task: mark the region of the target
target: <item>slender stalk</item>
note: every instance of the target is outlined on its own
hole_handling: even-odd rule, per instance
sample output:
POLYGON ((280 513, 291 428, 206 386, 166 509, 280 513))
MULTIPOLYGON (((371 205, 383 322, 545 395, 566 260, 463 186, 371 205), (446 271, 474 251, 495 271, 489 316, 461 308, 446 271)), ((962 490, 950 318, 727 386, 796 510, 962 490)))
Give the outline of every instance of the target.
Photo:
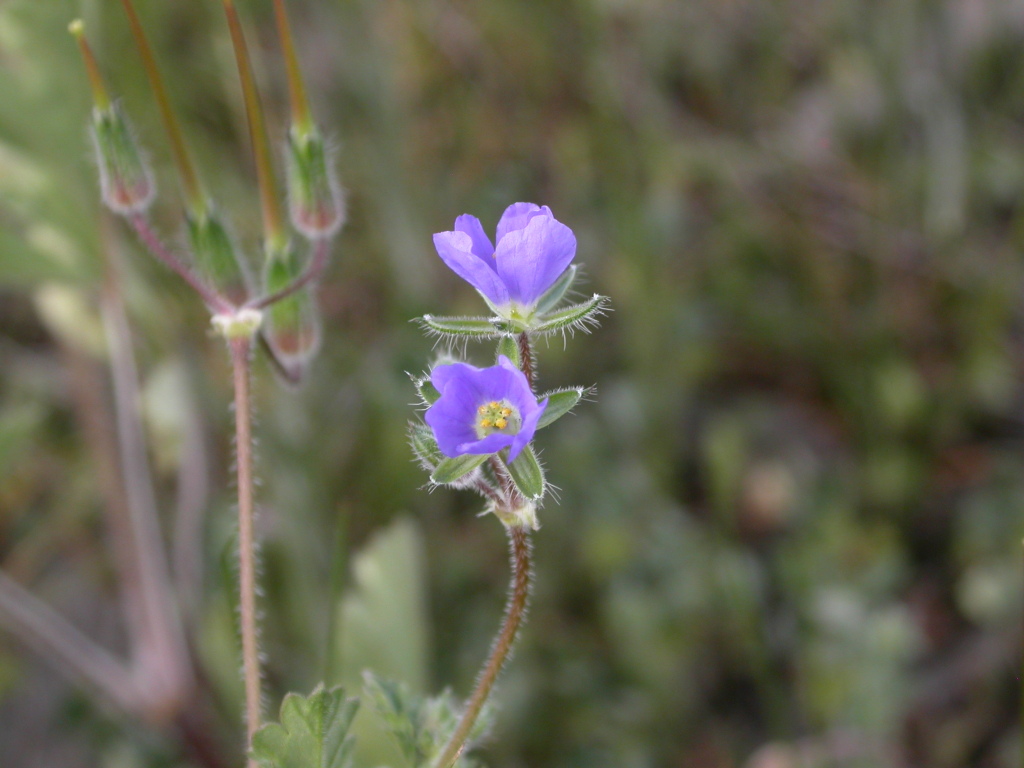
POLYGON ((246 42, 233 0, 222 0, 235 54, 246 110, 256 167, 264 229, 264 236, 268 246, 281 251, 287 240, 280 203, 276 194, 276 188, 271 151, 262 110, 246 42))
POLYGON ((34 650, 45 654, 56 662, 68 673, 99 692, 109 701, 125 712, 137 711, 140 701, 140 693, 131 673, 124 664, 112 656, 13 580, 0 572, 0 619, 6 628, 19 635, 24 642, 34 650))
POLYGON ((146 217, 141 214, 134 214, 129 217, 129 221, 142 242, 156 258, 181 277, 204 301, 214 312, 223 313, 232 309, 231 304, 217 293, 195 274, 193 270, 163 244, 146 217))
POLYGON ((78 18, 69 25, 69 30, 78 42, 91 88, 95 106, 99 111, 104 112, 110 108, 111 101, 94 55, 84 33, 84 23, 78 18))
POLYGON ((458 726, 436 762, 433 768, 451 768, 465 749, 467 741, 497 679, 499 674, 510 654, 527 609, 532 578, 531 546, 528 532, 525 528, 511 525, 508 529, 510 543, 512 574, 511 591, 506 607, 502 626, 495 640, 489 657, 479 675, 476 687, 467 704, 458 726))
POLYGON ((254 299, 247 303, 245 307, 255 309, 263 309, 286 298, 319 279, 329 261, 330 251, 330 241, 323 239, 315 241, 313 255, 305 270, 290 284, 275 292, 266 296, 254 299))
POLYGON ((128 325, 115 282, 111 277, 104 292, 102 309, 110 353, 122 479, 127 497, 132 551, 145 620, 136 653, 137 670, 152 681, 147 691, 155 716, 174 713, 181 704, 191 684, 190 664, 179 610, 171 584, 170 571, 159 522, 159 515, 147 453, 146 440, 138 413, 140 397, 137 372, 128 325))
MULTIPOLYGON (((251 421, 250 374, 251 338, 229 338, 234 386, 239 527, 240 616, 246 710, 247 748, 251 745, 252 739, 261 722, 261 681, 255 596, 256 591, 253 480, 253 461, 251 421)), ((256 768, 256 762, 249 760, 249 768, 256 768)))
POLYGON ((121 0, 128 18, 131 30, 142 59, 144 68, 154 93, 180 176, 185 198, 194 215, 199 216, 205 211, 206 197, 203 191, 185 145, 182 132, 171 107, 167 91, 157 66, 154 54, 131 0, 121 0))
POLYGON ((292 124, 300 135, 306 135, 314 128, 303 81, 289 22, 283 0, 274 0, 274 5, 276 21, 285 59, 289 88, 292 124))
POLYGON ((533 352, 533 344, 528 332, 522 332, 517 339, 518 343, 521 360, 521 368, 532 390, 536 374, 536 367, 533 352))

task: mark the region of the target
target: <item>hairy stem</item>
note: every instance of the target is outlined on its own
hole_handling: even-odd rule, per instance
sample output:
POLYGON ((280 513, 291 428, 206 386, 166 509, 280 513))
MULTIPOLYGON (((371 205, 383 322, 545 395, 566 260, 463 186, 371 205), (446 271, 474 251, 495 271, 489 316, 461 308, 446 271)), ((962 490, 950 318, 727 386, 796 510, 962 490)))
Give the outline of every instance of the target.
POLYGON ((451 768, 465 749, 469 737, 477 720, 510 653, 526 613, 532 579, 531 546, 528 531, 521 526, 509 526, 508 530, 510 542, 512 574, 511 591, 506 607, 502 625, 492 647, 491 653, 480 673, 476 687, 467 704, 458 726, 438 759, 434 764, 434 768, 451 768))
POLYGON ((133 214, 128 219, 142 242, 156 258, 181 277, 204 301, 214 312, 226 312, 232 308, 229 302, 218 294, 196 275, 192 269, 164 245, 146 217, 141 214, 133 214))
POLYGON ((536 372, 532 341, 528 332, 524 332, 519 335, 517 339, 521 361, 521 368, 531 388, 533 388, 536 372))
MULTIPOLYGON (((253 448, 251 428, 250 365, 251 340, 247 338, 231 338, 229 342, 233 372, 235 407, 239 528, 240 615, 246 711, 247 747, 251 746, 252 738, 261 723, 261 684, 255 599, 255 556, 253 478, 253 448)), ((256 768, 256 762, 249 760, 249 768, 256 768)))

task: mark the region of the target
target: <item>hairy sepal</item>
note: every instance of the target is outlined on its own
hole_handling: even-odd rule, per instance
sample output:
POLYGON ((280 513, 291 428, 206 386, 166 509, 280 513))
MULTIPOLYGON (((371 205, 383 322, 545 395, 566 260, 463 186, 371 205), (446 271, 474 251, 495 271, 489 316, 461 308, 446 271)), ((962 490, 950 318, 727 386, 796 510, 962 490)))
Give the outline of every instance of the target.
POLYGON ((532 503, 538 501, 543 497, 545 489, 545 479, 543 470, 531 445, 527 445, 519 454, 514 462, 509 463, 502 458, 511 478, 522 496, 532 503))
POLYGON ((578 387, 555 390, 543 394, 537 399, 541 400, 548 399, 548 404, 537 425, 538 429, 548 426, 572 410, 577 404, 588 392, 587 388, 578 387))
POLYGON ((600 295, 595 295, 588 300, 548 314, 537 322, 531 329, 534 332, 543 334, 581 330, 587 332, 598 324, 598 318, 607 311, 608 298, 600 295))
POLYGON ((455 317, 439 317, 427 314, 417 320, 424 329, 433 335, 456 339, 489 339, 498 337, 503 332, 496 325, 495 321, 489 318, 455 317))

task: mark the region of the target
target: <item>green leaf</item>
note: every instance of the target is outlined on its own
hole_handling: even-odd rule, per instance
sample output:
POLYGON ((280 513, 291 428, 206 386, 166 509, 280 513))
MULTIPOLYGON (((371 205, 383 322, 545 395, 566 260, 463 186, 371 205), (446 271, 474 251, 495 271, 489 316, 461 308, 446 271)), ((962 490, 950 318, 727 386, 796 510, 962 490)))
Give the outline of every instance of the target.
POLYGON ((538 429, 546 427, 567 413, 571 411, 588 390, 584 388, 567 388, 546 393, 538 397, 538 400, 548 399, 548 404, 537 425, 538 429))
POLYGON ((347 734, 360 702, 354 698, 346 698, 342 689, 338 687, 327 690, 321 685, 308 698, 292 692, 286 695, 280 709, 280 723, 270 723, 259 729, 253 738, 252 757, 264 768, 352 768, 353 738, 347 734))
POLYGON ((511 335, 506 335, 501 337, 498 343, 496 353, 496 358, 502 355, 506 357, 517 367, 521 367, 521 359, 519 346, 517 338, 511 335))
POLYGON ((542 315, 552 310, 563 298, 575 280, 578 270, 577 265, 571 265, 548 290, 543 294, 539 300, 536 308, 536 312, 542 315))
POLYGON ((443 485, 454 483, 474 470, 488 459, 488 454, 469 454, 452 458, 446 456, 436 467, 430 478, 432 482, 443 485))
POLYGON ((452 317, 437 317, 429 314, 421 317, 418 321, 430 333, 442 336, 461 338, 494 338, 500 335, 501 331, 489 318, 452 317))
MULTIPOLYGON (((363 670, 370 669, 387 678, 401 680, 417 693, 427 690, 431 657, 429 639, 432 635, 426 590, 428 582, 422 530, 416 520, 401 516, 385 529, 379 531, 363 546, 352 560, 350 584, 335 615, 335 622, 330 679, 344 684, 350 692, 363 686, 363 670)), ((403 758, 373 706, 365 706, 360 709, 352 729, 357 740, 356 762, 364 768, 385 765, 400 768, 403 758)))
MULTIPOLYGON (((366 694, 397 743, 410 768, 421 768, 441 751, 458 725, 460 710, 450 691, 446 690, 437 696, 425 697, 411 693, 407 686, 384 679, 367 670, 363 675, 366 694)), ((493 708, 485 705, 469 736, 470 745, 482 737, 493 723, 493 708)), ((473 763, 463 753, 455 768, 469 768, 473 763)))
POLYGON ((577 330, 588 330, 589 326, 597 325, 597 318, 607 311, 607 297, 595 295, 590 300, 570 306, 547 315, 537 324, 533 326, 532 330, 539 333, 549 333, 558 331, 577 330))
POLYGON ((520 453, 514 462, 510 464, 506 462, 509 473, 522 495, 529 501, 537 501, 543 496, 545 488, 544 474, 531 444, 527 445, 520 453))
POLYGON ((439 449, 431 429, 426 425, 418 423, 410 423, 409 433, 410 446, 421 463, 428 471, 433 472, 436 467, 446 459, 439 449))

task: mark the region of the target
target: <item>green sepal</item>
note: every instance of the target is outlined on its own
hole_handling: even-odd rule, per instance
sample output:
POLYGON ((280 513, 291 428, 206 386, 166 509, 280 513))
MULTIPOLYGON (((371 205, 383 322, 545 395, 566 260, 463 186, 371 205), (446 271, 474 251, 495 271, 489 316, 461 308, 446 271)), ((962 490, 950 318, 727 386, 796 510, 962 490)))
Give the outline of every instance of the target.
POLYGON ((522 449, 514 462, 509 463, 503 459, 505 465, 518 490, 525 499, 532 502, 540 500, 544 496, 545 486, 544 473, 531 444, 522 449))
POLYGON ((430 406, 438 400, 442 396, 433 385, 429 375, 417 376, 410 373, 409 375, 424 405, 430 406))
POLYGON ((280 723, 270 723, 260 728, 253 737, 251 757, 264 768, 352 768, 354 739, 347 734, 359 705, 357 698, 346 698, 341 687, 325 689, 321 683, 308 698, 292 692, 286 695, 280 709, 280 723))
POLYGON ((289 132, 286 149, 287 181, 290 217, 296 230, 308 239, 328 238, 335 234, 343 222, 344 214, 341 192, 334 176, 329 152, 322 137, 315 128, 305 132, 298 131, 293 127, 289 132))
POLYGON ((588 326, 597 325, 597 318, 606 311, 608 299, 603 296, 595 295, 590 299, 581 303, 573 305, 549 314, 531 328, 534 332, 543 333, 571 330, 587 330, 588 326))
POLYGON ((489 454, 468 454, 456 457, 445 457, 436 467, 432 473, 430 478, 433 483, 441 485, 455 483, 476 469, 489 458, 489 454))
POLYGON ((421 463, 428 471, 433 472, 446 458, 439 448, 432 431, 427 425, 415 422, 410 424, 409 433, 410 446, 421 463))
MULTIPOLYGON (((319 350, 322 330, 320 311, 312 287, 306 287, 273 303, 264 310, 266 316, 263 335, 277 362, 284 370, 288 380, 292 382, 301 381, 319 350)), ((290 243, 283 249, 268 248, 263 276, 265 293, 269 295, 284 289, 301 276, 304 266, 290 243)))
POLYGON ((550 288, 542 295, 537 304, 536 311, 537 315, 542 315, 554 309, 563 298, 568 290, 574 282, 579 268, 575 265, 570 265, 550 288))
POLYGON ((94 108, 93 112, 92 135, 100 176, 102 200, 116 214, 125 215, 142 212, 151 204, 155 195, 155 185, 152 172, 144 154, 136 141, 134 131, 119 104, 113 102, 105 109, 94 108))
POLYGON ((501 331, 492 320, 485 318, 455 317, 437 317, 429 314, 418 318, 418 322, 429 332, 441 336, 461 338, 494 338, 500 335, 501 331))
POLYGON ((584 388, 567 388, 544 393, 538 397, 538 402, 547 398, 548 404, 537 425, 537 429, 546 427, 564 415, 571 411, 588 390, 584 388))
POLYGON ((509 359, 517 368, 521 368, 522 364, 518 340, 515 336, 507 335, 503 335, 499 340, 496 351, 496 359, 503 355, 509 359))
POLYGON ((225 225, 212 207, 208 206, 199 217, 186 215, 186 226, 189 245, 197 270, 217 288, 226 292, 229 298, 241 302, 250 286, 251 278, 245 264, 241 259, 225 225))

